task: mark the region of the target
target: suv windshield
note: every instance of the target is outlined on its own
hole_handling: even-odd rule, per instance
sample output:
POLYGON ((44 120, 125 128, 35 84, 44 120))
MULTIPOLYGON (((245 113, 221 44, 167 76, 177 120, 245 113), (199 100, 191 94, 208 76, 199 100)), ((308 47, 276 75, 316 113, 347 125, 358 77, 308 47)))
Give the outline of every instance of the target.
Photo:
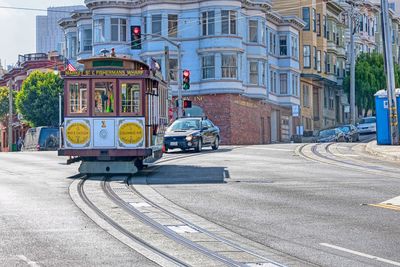
POLYGON ((363 118, 362 120, 361 118, 360 124, 375 123, 376 123, 376 119, 374 118, 363 118))
POLYGON ((182 120, 176 120, 168 129, 169 132, 174 131, 178 131, 195 130, 200 130, 200 120, 194 119, 188 120, 190 119, 186 119, 182 120))

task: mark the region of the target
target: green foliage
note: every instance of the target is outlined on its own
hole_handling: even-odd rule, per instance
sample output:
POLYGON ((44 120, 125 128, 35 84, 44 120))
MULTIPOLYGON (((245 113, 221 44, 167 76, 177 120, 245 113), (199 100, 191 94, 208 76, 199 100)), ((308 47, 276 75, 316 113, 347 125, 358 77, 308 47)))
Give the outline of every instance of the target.
POLYGON ((58 76, 52 73, 44 73, 37 71, 33 71, 23 83, 21 91, 17 94, 16 104, 18 112, 22 114, 27 123, 33 126, 57 126, 59 119, 59 93, 63 94, 63 80, 58 76))
MULTIPOLYGON (((363 53, 358 56, 356 63, 355 76, 356 105, 359 107, 359 111, 364 110, 365 114, 370 110, 375 110, 375 105, 374 94, 378 91, 386 88, 386 75, 385 71, 383 55, 378 53, 373 53, 369 54, 363 53)), ((395 71, 395 77, 396 87, 400 86, 400 66, 395 63, 394 73, 395 71)), ((344 86, 345 90, 349 95, 350 83, 350 78, 348 75, 344 81, 344 86)))
MULTIPOLYGON (((0 121, 5 121, 6 119, 6 117, 9 112, 9 88, 5 87, 0 87, 0 121)), ((15 106, 15 102, 13 102, 13 112, 15 112, 16 111, 15 106)), ((14 100, 15 100, 16 92, 14 91, 12 91, 14 100)))

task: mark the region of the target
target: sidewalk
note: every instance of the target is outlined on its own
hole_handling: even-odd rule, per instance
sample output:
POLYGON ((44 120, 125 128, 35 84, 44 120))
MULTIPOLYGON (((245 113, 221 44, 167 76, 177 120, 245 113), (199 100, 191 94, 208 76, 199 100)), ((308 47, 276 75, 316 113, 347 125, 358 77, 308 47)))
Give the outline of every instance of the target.
POLYGON ((377 145, 377 141, 373 141, 368 143, 366 147, 366 151, 371 154, 385 159, 390 160, 400 161, 400 146, 393 146, 377 145))

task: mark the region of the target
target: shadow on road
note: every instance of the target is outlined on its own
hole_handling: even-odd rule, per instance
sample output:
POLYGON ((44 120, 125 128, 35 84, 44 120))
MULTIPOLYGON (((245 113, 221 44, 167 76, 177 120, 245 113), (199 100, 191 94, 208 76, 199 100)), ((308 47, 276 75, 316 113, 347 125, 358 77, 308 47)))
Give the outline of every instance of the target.
POLYGON ((206 167, 192 166, 170 165, 165 165, 160 167, 151 167, 142 171, 135 175, 130 179, 130 183, 135 184, 150 184, 154 185, 169 184, 206 184, 225 183, 225 179, 229 178, 229 172, 223 167, 206 167))

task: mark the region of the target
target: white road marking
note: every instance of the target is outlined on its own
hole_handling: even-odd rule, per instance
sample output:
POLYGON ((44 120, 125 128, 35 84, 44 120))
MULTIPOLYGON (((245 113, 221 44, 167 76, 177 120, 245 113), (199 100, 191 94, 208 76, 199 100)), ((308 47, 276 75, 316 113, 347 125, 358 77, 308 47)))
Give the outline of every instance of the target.
POLYGON ((400 266, 400 262, 396 262, 391 260, 386 259, 371 255, 356 251, 333 245, 326 243, 320 243, 320 245, 338 250, 349 253, 359 256, 374 260, 386 263, 397 266, 400 266))
POLYGON ((167 226, 167 227, 175 232, 180 234, 187 233, 197 233, 198 231, 186 225, 182 225, 180 226, 167 226))
POLYGON ((128 203, 131 205, 136 208, 145 207, 151 207, 151 205, 145 202, 141 202, 137 203, 128 203))
POLYGON ((382 204, 392 205, 396 205, 400 206, 400 196, 393 198, 386 201, 379 203, 382 204))
POLYGON ((38 267, 41 266, 36 263, 37 262, 32 261, 25 256, 23 255, 17 255, 18 258, 26 263, 31 267, 38 267))

